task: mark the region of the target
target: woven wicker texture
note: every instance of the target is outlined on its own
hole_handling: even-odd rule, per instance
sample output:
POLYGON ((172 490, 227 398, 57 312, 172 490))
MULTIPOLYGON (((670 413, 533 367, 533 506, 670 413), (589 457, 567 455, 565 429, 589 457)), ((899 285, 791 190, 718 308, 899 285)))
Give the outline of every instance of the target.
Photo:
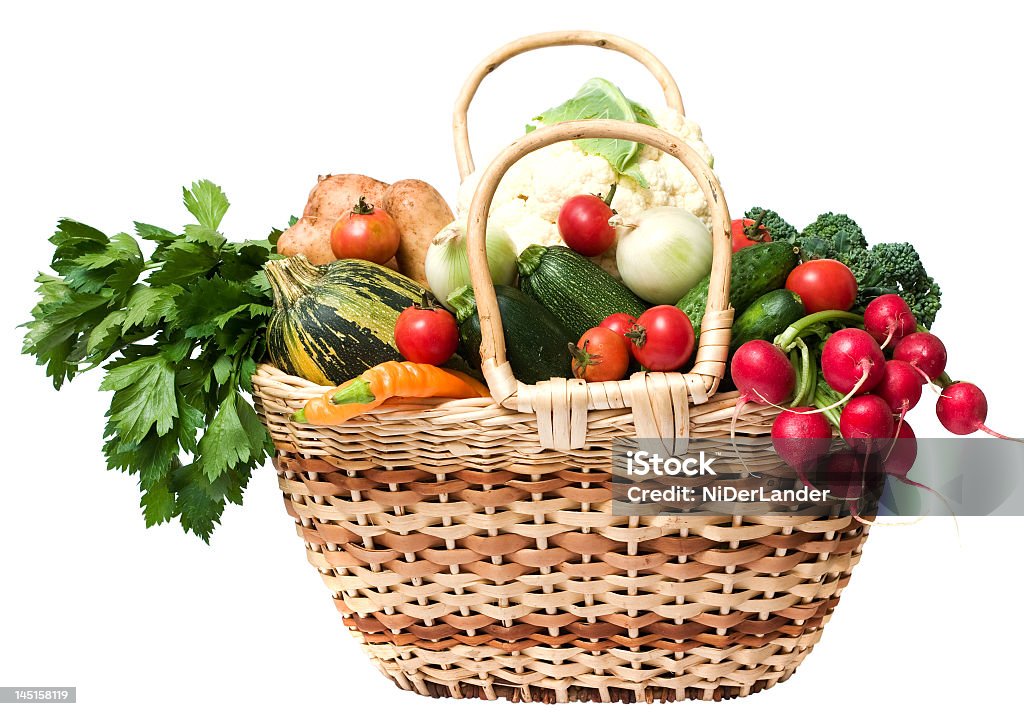
MULTIPOLYGON (((635 435, 631 409, 601 411, 599 429, 591 429, 589 449, 565 452, 541 449, 535 417, 479 400, 409 402, 378 410, 337 427, 293 424, 287 416, 325 388, 262 365, 254 379, 259 408, 279 450, 276 464, 287 510, 346 623, 384 673, 400 686, 425 695, 543 701, 640 701, 725 698, 753 693, 788 678, 817 641, 860 554, 867 528, 849 518, 802 514, 770 517, 625 517, 611 514, 608 486, 612 439, 635 435)), ((691 409, 692 435, 725 437, 736 395, 724 394, 691 409)), ((739 421, 740 434, 765 436, 774 410, 747 406, 739 421)))
MULTIPOLYGON (((692 437, 727 441, 738 394, 715 394, 725 370, 733 314, 728 299, 731 251, 728 210, 718 181, 704 162, 675 138, 651 127, 599 120, 541 128, 508 147, 484 172, 469 213, 469 255, 483 336, 483 368, 493 400, 398 400, 332 428, 291 422, 289 415, 326 389, 264 364, 253 378, 257 407, 275 442, 280 486, 300 537, 348 626, 383 673, 402 688, 425 695, 550 702, 715 700, 751 694, 788 678, 818 640, 858 559, 868 528, 848 516, 802 512, 771 516, 613 515, 610 486, 613 440, 659 437, 668 453, 682 451, 692 437), (712 209, 714 258, 708 308, 694 365, 689 374, 639 373, 624 381, 590 384, 562 378, 528 386, 517 381, 505 357, 503 332, 484 254, 485 227, 490 199, 505 170, 520 157, 544 145, 583 136, 619 137, 652 145, 677 157, 695 175, 712 209)), ((473 170, 466 125, 467 109, 481 80, 505 61, 525 51, 553 45, 592 45, 624 53, 644 64, 662 85, 668 105, 683 110, 677 86, 662 64, 643 48, 610 34, 571 32, 526 37, 497 50, 474 70, 458 98, 454 126, 460 174, 473 170)), ((747 403, 737 419, 737 434, 766 441, 776 409, 747 403)), ((768 450, 747 449, 745 465, 767 471, 780 463, 768 450)))

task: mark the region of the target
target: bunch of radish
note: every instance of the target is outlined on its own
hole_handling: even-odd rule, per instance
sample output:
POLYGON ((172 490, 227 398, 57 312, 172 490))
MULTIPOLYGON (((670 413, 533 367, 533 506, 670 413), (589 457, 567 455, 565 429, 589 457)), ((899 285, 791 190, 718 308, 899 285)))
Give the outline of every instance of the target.
POLYGON ((862 316, 844 311, 828 310, 808 315, 792 324, 772 342, 753 340, 740 347, 732 358, 731 377, 740 394, 733 420, 733 436, 739 411, 749 402, 783 408, 771 427, 775 451, 807 483, 806 472, 823 462, 830 450, 833 428, 837 429, 853 455, 878 456, 886 473, 905 480, 916 457, 916 437, 905 416, 919 403, 926 384, 941 392, 935 409, 942 425, 955 435, 967 435, 980 430, 997 437, 1006 437, 986 427, 987 402, 983 392, 971 383, 951 381, 945 373, 947 354, 942 341, 933 334, 918 330, 917 322, 905 301, 899 295, 885 294, 871 301, 862 316), (816 357, 815 341, 820 341, 820 374, 816 357))

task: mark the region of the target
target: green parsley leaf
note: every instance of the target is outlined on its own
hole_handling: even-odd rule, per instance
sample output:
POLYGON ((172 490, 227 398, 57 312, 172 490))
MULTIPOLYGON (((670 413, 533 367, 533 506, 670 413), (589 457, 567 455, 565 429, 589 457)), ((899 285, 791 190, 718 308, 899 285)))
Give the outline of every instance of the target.
POLYGON ((139 443, 145 438, 150 429, 155 426, 157 436, 164 435, 170 430, 177 415, 174 366, 164 355, 158 354, 121 364, 109 370, 100 385, 100 390, 115 390, 108 415, 124 441, 139 443))
POLYGON ((207 180, 193 183, 191 190, 183 189, 183 196, 185 205, 190 214, 204 227, 215 231, 219 226, 229 206, 228 199, 220 187, 207 180))
POLYGON ((51 267, 55 275, 40 274, 37 279, 37 302, 26 325, 23 350, 44 367, 58 389, 80 371, 99 366, 105 373, 100 389, 113 392, 107 414, 103 450, 109 468, 137 475, 141 492, 140 505, 147 527, 180 518, 181 527, 208 542, 227 502, 240 505, 252 471, 272 454, 273 444, 246 395, 252 392, 251 377, 266 351, 265 331, 273 303, 262 265, 275 256, 276 232, 270 238, 241 243, 229 242, 218 230, 229 204, 219 186, 202 180, 183 190, 185 207, 195 220, 178 233, 140 221, 133 224, 136 236, 153 247, 148 262, 137 240, 127 233, 109 236, 83 223, 62 218, 50 240, 55 247, 51 267))

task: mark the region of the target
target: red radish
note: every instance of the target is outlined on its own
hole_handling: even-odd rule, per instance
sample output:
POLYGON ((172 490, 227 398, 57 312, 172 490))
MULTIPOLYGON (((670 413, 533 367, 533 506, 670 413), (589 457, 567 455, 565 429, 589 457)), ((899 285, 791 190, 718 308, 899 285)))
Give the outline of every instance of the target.
POLYGON ((942 392, 936 405, 936 413, 941 424, 950 432, 957 435, 968 435, 980 430, 997 438, 1020 441, 995 432, 984 424, 987 417, 988 406, 986 396, 976 385, 966 382, 956 382, 946 387, 942 392))
POLYGON ((893 359, 904 361, 917 369, 926 382, 936 380, 944 372, 947 360, 947 354, 943 342, 931 333, 913 333, 902 338, 893 350, 893 359))
POLYGON ((873 453, 888 447, 895 431, 895 424, 892 413, 887 403, 880 397, 873 395, 864 395, 853 398, 844 408, 840 417, 840 432, 851 448, 860 453, 873 453))
POLYGON ((806 483, 803 473, 829 451, 832 439, 831 425, 822 413, 813 411, 811 407, 801 406, 780 413, 773 422, 771 434, 774 449, 779 456, 800 475, 802 480, 806 483))
POLYGON ((855 519, 864 524, 874 524, 860 517, 860 503, 865 500, 873 503, 881 493, 884 483, 884 474, 880 468, 880 461, 876 455, 860 455, 848 450, 833 453, 823 460, 815 474, 815 481, 821 489, 828 489, 829 497, 844 501, 855 519))
POLYGON ((903 416, 917 405, 922 395, 922 384, 917 370, 912 366, 904 361, 894 359, 886 362, 882 379, 873 389, 873 393, 884 400, 893 412, 903 416))
POLYGON ((906 477, 916 461, 918 452, 916 435, 908 422, 904 421, 899 425, 893 445, 884 459, 884 471, 888 474, 902 480, 906 477))
POLYGON ((748 402, 753 402, 763 405, 780 404, 791 396, 796 386, 796 372, 790 360, 782 350, 768 341, 757 339, 743 344, 734 354, 731 363, 731 376, 734 384, 741 394, 736 403, 731 425, 731 436, 734 442, 737 421, 743 406, 748 402))
POLYGON ((908 422, 902 422, 898 427, 895 438, 888 453, 883 459, 883 469, 886 474, 894 477, 903 483, 930 493, 945 504, 951 515, 955 515, 953 510, 944 496, 932 488, 908 477, 909 473, 916 461, 918 454, 917 437, 908 422))
POLYGON ((742 345, 734 354, 731 364, 731 374, 733 382, 742 395, 736 407, 746 402, 754 402, 764 405, 781 403, 791 396, 796 384, 796 375, 792 363, 782 350, 765 340, 752 340, 742 345))
POLYGON ((880 343, 882 350, 893 341, 915 332, 917 328, 917 322, 905 300, 897 294, 885 294, 871 301, 865 309, 864 318, 865 330, 880 343))
POLYGON ((831 453, 823 462, 817 476, 817 482, 824 483, 821 487, 828 487, 830 496, 855 503, 850 505, 851 513, 856 516, 857 512, 856 502, 866 495, 879 494, 884 478, 879 459, 873 455, 864 455, 848 450, 831 453))
POLYGON ((884 372, 885 358, 876 341, 864 330, 853 328, 847 328, 835 332, 826 342, 822 351, 821 364, 825 380, 832 388, 848 397, 870 391, 881 381, 884 372))

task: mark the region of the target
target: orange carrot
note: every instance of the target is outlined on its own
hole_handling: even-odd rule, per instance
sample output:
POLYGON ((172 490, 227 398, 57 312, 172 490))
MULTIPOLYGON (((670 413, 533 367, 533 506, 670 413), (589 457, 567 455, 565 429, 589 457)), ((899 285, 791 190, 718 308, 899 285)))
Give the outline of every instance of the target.
POLYGON ((336 425, 375 408, 388 399, 397 397, 404 398, 442 397, 454 399, 490 396, 485 386, 471 377, 460 372, 420 363, 389 361, 373 367, 335 389, 326 391, 322 396, 308 400, 304 408, 293 414, 292 419, 297 422, 324 425, 336 425))

